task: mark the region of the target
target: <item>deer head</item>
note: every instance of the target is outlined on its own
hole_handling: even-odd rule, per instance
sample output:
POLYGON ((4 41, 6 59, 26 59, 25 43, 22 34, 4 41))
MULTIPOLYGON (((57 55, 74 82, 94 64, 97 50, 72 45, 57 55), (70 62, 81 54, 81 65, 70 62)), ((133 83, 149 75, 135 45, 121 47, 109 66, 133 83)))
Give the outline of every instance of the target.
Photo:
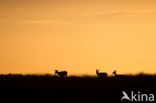
POLYGON ((116 75, 116 70, 114 70, 114 72, 112 74, 116 75))
POLYGON ((96 73, 98 74, 99 73, 99 69, 96 69, 96 73))
POLYGON ((55 72, 56 75, 58 72, 58 70, 54 70, 55 72))

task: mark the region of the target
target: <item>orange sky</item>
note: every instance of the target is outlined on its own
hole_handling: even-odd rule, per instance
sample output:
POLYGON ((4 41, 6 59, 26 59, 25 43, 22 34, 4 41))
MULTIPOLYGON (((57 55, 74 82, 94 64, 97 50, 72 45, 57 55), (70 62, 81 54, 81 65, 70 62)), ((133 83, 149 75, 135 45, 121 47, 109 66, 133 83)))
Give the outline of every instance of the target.
POLYGON ((0 73, 53 73, 53 69, 65 70, 69 71, 69 74, 95 74, 95 69, 98 68, 110 74, 115 68, 120 73, 136 73, 140 72, 151 73, 156 73, 156 5, 156 0, 0 0, 0 73))

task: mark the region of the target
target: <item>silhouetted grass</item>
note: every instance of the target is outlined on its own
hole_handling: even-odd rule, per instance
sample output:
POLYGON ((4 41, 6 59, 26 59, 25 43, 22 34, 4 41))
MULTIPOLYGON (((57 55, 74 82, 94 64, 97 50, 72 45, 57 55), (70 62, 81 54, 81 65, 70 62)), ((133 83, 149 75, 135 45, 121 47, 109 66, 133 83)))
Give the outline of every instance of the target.
MULTIPOLYGON (((49 74, 36 75, 34 74, 28 74, 24 75, 20 74, 1 74, 0 77, 0 88, 1 98, 9 97, 10 98, 15 99, 15 101, 19 99, 25 100, 28 102, 30 102, 26 100, 33 100, 35 101, 40 100, 38 102, 42 101, 42 103, 48 101, 52 101, 50 100, 56 101, 60 100, 66 102, 70 102, 75 103, 75 101, 79 102, 80 103, 83 101, 87 102, 92 102, 97 103, 95 102, 100 102, 102 101, 98 99, 100 98, 104 98, 101 100, 111 102, 109 101, 115 102, 120 101, 122 91, 124 90, 128 91, 132 90, 135 91, 146 91, 151 92, 155 91, 156 83, 156 75, 151 75, 145 74, 139 73, 141 74, 133 75, 128 75, 122 78, 112 76, 105 78, 99 78, 96 76, 87 76, 89 75, 81 76, 70 76, 66 78, 62 78, 49 74)), ((10 99, 6 99, 4 100, 8 100, 10 99)))
POLYGON ((41 87, 51 88, 52 87, 58 87, 62 88, 67 87, 72 88, 77 87, 87 87, 89 84, 91 88, 92 87, 112 87, 114 88, 119 87, 123 87, 136 85, 147 87, 145 86, 154 85, 152 84, 156 79, 156 75, 139 74, 135 75, 128 75, 124 77, 120 77, 110 76, 106 78, 100 78, 96 76, 69 76, 66 78, 60 78, 60 77, 48 74, 37 75, 33 74, 28 74, 24 75, 20 74, 4 74, 6 75, 1 74, 0 77, 0 84, 1 82, 4 86, 6 82, 8 85, 12 85, 16 84, 16 85, 24 83, 26 85, 22 85, 24 86, 31 85, 32 88, 41 87), (35 85, 39 84, 38 85, 38 86, 35 85), (44 84, 46 85, 43 85, 44 84))
MULTIPOLYGON (((12 79, 10 78, 18 78, 16 79, 21 78, 39 78, 37 79, 41 78, 43 78, 47 79, 45 78, 56 79, 64 79, 66 78, 60 78, 60 77, 56 75, 46 74, 0 74, 0 78, 1 80, 6 78, 10 79, 8 78, 12 79)), ((118 77, 113 76, 103 77, 105 78, 100 78, 95 75, 85 75, 81 76, 73 75, 72 76, 68 76, 66 79, 73 79, 73 78, 77 79, 75 78, 80 79, 104 79, 102 80, 113 78, 114 79, 118 77)), ((153 77, 151 78, 156 77, 156 74, 148 74, 140 73, 135 75, 132 75, 128 74, 130 75, 125 75, 125 77, 121 77, 121 79, 130 78, 137 78, 144 77, 142 78, 153 77)))
POLYGON ((126 75, 125 77, 121 77, 109 76, 105 78, 104 76, 104 78, 100 78, 95 75, 95 76, 86 75, 82 76, 77 76, 75 75, 69 76, 66 78, 61 78, 58 76, 53 75, 49 74, 24 74, 26 75, 20 74, 0 74, 0 80, 3 80, 1 81, 6 80, 31 80, 29 81, 36 79, 41 80, 45 79, 43 80, 74 80, 72 79, 79 80, 104 80, 102 81, 109 80, 114 80, 121 79, 119 80, 130 79, 128 80, 133 79, 137 79, 135 80, 142 79, 150 78, 152 79, 156 79, 156 75, 152 74, 154 75, 140 73, 139 74, 133 75, 126 75))

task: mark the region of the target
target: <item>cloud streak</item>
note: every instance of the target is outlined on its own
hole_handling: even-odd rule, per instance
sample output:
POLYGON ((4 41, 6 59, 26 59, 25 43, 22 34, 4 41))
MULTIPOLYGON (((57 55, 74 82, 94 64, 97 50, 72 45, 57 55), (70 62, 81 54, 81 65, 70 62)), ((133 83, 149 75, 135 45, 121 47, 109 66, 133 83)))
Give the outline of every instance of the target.
MULTIPOLYGON (((91 12, 87 12, 79 13, 75 12, 75 14, 63 14, 55 15, 54 19, 52 16, 51 18, 47 20, 47 19, 43 17, 44 18, 40 20, 36 19, 29 19, 25 18, 24 19, 18 18, 0 18, 0 23, 22 23, 26 24, 24 23, 33 24, 47 24, 64 23, 68 23, 70 21, 75 21, 88 20, 88 18, 92 18, 89 20, 93 20, 98 18, 98 19, 105 16, 109 16, 111 17, 116 16, 114 17, 121 16, 125 17, 128 16, 135 16, 133 17, 138 16, 138 17, 145 16, 156 16, 156 10, 150 9, 146 9, 142 10, 121 10, 111 11, 91 12), (57 20, 56 18, 57 16, 57 20)), ((34 15, 34 18, 37 16, 35 15, 34 15)))
POLYGON ((125 10, 121 10, 123 11, 115 11, 107 13, 107 15, 123 15, 136 16, 149 15, 156 15, 156 10, 135 10, 131 11, 125 10))
POLYGON ((104 12, 90 13, 84 13, 80 15, 86 16, 95 15, 99 16, 102 15, 100 16, 104 15, 117 16, 145 16, 152 15, 156 15, 156 10, 147 9, 143 10, 120 10, 112 11, 104 12))

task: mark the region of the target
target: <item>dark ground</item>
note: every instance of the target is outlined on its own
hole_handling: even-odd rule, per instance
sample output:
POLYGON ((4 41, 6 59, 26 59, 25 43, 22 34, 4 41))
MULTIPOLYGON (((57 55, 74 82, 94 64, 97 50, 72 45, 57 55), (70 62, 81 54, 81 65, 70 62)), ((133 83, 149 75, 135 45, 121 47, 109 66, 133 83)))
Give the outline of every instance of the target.
MULTIPOLYGON (((151 93, 155 94, 156 88, 156 75, 146 75, 130 76, 121 78, 113 77, 104 78, 90 77, 75 77, 61 78, 55 77, 48 75, 0 75, 0 101, 4 101, 3 103, 19 102, 20 103, 39 103, 37 102, 46 103, 91 103, 89 102, 96 103, 128 103, 128 101, 124 100, 125 101, 121 101, 121 97, 123 96, 122 91, 126 91, 124 92, 129 93, 132 91, 136 92, 136 94, 139 90, 141 93, 151 93)), ((145 102, 148 103, 154 103, 152 102, 145 102)))

